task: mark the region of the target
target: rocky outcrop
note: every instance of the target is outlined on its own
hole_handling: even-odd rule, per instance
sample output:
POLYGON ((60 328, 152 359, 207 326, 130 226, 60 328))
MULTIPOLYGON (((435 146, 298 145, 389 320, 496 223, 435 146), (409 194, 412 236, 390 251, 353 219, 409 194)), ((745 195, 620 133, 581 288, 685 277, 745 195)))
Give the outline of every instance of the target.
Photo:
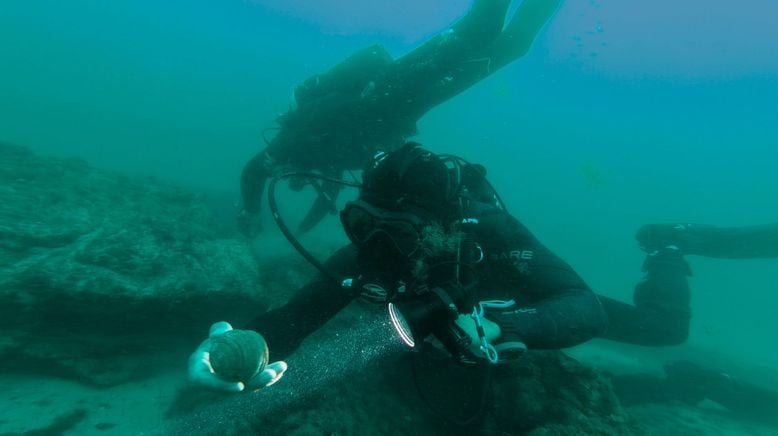
POLYGON ((197 197, 181 188, 151 180, 138 180, 94 169, 81 160, 42 158, 21 147, 0 144, 0 329, 3 339, 0 343, 5 367, 43 369, 97 384, 114 384, 140 375, 148 353, 171 349, 177 344, 191 347, 193 339, 203 337, 211 322, 228 318, 239 325, 268 306, 262 297, 257 264, 242 241, 214 237, 212 215, 197 197))

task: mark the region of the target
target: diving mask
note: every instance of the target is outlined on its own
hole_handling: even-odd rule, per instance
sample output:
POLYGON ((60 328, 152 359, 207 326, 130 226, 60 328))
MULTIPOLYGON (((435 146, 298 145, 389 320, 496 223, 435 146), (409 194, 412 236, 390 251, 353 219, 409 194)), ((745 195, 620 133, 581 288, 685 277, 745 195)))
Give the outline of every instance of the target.
POLYGON ((395 212, 374 206, 362 200, 357 200, 348 203, 340 214, 342 225, 349 239, 356 245, 362 248, 383 244, 402 256, 408 258, 413 256, 421 246, 422 229, 429 223, 416 214, 408 212, 395 212))

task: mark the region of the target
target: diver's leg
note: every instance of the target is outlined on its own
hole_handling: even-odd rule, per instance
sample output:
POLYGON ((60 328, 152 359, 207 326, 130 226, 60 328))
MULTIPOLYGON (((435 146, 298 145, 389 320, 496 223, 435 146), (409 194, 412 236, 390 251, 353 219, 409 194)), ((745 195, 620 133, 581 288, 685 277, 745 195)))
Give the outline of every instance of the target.
POLYGON ((480 48, 493 41, 501 32, 504 26, 505 18, 511 0, 475 0, 469 12, 452 26, 451 30, 454 36, 474 48, 480 48))
POLYGON ((511 62, 525 55, 540 30, 554 14, 562 0, 524 0, 519 7, 504 30, 496 38, 483 45, 470 50, 461 50, 454 55, 450 55, 437 65, 441 66, 438 72, 427 79, 429 85, 419 92, 418 102, 421 112, 418 116, 430 109, 462 92, 511 62))
POLYGON ((242 209, 249 214, 255 215, 260 212, 263 192, 268 178, 278 175, 281 171, 300 167, 301 153, 294 140, 296 136, 285 133, 283 128, 277 136, 272 139, 266 148, 252 158, 245 166, 241 174, 240 185, 243 204, 242 209))
MULTIPOLYGON (((413 74, 413 78, 422 81, 429 80, 429 74, 439 72, 442 63, 446 64, 453 58, 459 58, 462 54, 481 49, 494 41, 502 31, 507 11, 511 0, 476 0, 469 12, 449 29, 434 37, 417 48, 396 60, 396 70, 404 74, 413 74)), ((435 78, 439 78, 439 74, 434 74, 435 78)))
POLYGON ((721 258, 771 258, 778 257, 778 223, 762 225, 741 227, 719 227, 696 224, 652 224, 643 226, 637 233, 636 238, 644 250, 649 251, 668 245, 677 245, 684 254, 721 258))
POLYGON ((650 254, 644 264, 645 276, 635 288, 634 299, 634 306, 603 296, 599 296, 603 308, 609 319, 609 327, 603 338, 644 346, 665 346, 682 344, 687 338, 689 330, 690 310, 690 291, 688 283, 690 269, 678 250, 670 248, 650 254))
POLYGON ((392 63, 380 80, 376 81, 376 90, 375 95, 380 97, 373 104, 378 107, 391 109, 394 114, 400 113, 414 122, 429 110, 480 80, 483 76, 480 72, 483 68, 474 59, 483 57, 479 53, 499 36, 503 28, 510 0, 476 0, 469 12, 449 29, 432 38, 422 45, 392 63), (445 92, 436 88, 449 89, 451 80, 467 82, 466 85, 456 87, 457 91, 445 92), (466 72, 466 78, 458 79, 461 71, 466 72))
POLYGON ((525 55, 542 28, 556 12, 562 0, 524 0, 515 13, 500 36, 494 43, 489 52, 492 59, 492 68, 497 69, 525 55))

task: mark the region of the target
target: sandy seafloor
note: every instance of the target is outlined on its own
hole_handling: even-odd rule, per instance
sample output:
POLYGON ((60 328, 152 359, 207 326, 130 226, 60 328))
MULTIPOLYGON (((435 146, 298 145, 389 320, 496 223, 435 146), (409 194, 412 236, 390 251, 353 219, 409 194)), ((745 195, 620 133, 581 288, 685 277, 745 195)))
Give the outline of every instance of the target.
MULTIPOLYGON (((153 378, 104 389, 91 388, 68 380, 46 377, 4 373, 0 375, 0 436, 17 435, 149 435, 164 434, 169 427, 165 413, 185 380, 185 361, 180 368, 173 368, 153 378), (65 421, 72 419, 79 422, 66 431, 36 431, 50 426, 58 419, 65 421)), ((679 403, 637 405, 625 408, 646 430, 647 435, 778 435, 778 428, 759 423, 740 420, 718 405, 707 400, 695 407, 679 403)), ((581 361, 607 371, 641 371, 656 372, 664 360, 684 357, 689 351, 669 350, 650 350, 638 353, 613 347, 603 342, 594 342, 577 348, 568 352, 581 361)))

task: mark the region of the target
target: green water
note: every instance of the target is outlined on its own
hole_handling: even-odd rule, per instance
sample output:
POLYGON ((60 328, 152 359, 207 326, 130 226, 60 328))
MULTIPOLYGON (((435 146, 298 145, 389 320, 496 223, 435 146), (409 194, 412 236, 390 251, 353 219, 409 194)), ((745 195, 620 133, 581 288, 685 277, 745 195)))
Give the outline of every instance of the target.
MULTIPOLYGON (((758 224, 778 221, 778 105, 778 35, 767 18, 778 12, 770 1, 746 1, 734 12, 723 2, 693 2, 679 6, 669 1, 642 3, 613 1, 565 4, 526 57, 424 116, 417 139, 436 151, 459 154, 488 166, 490 178, 513 211, 547 245, 569 262, 598 293, 629 300, 643 257, 632 237, 638 226, 651 222, 695 222, 722 225, 758 224)), ((349 14, 349 3, 333 1, 332 6, 302 13, 300 3, 237 1, 104 1, 4 0, 0 6, 0 141, 25 145, 42 154, 80 157, 98 167, 136 175, 149 175, 238 201, 237 184, 242 164, 261 148, 260 132, 289 107, 293 86, 312 74, 323 71, 358 48, 377 41, 386 44, 395 56, 405 53, 465 10, 468 2, 451 2, 452 10, 439 11, 439 1, 425 11, 427 19, 375 21, 380 32, 332 18, 349 14)), ((685 348, 723 355, 737 365, 778 369, 778 351, 774 346, 778 329, 778 261, 689 259, 694 270, 692 334, 685 348)), ((355 20, 374 16, 361 7, 355 20)))

